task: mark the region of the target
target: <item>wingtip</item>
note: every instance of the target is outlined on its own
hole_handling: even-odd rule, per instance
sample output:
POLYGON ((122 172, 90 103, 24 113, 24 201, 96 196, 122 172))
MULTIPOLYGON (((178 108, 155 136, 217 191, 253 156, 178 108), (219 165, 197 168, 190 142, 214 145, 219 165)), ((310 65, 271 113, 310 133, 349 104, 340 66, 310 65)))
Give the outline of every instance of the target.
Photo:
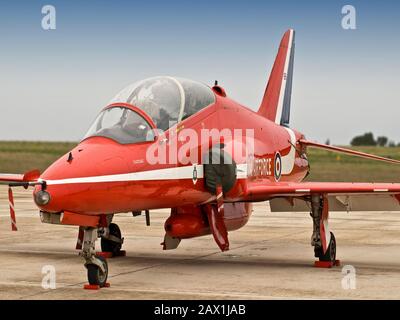
POLYGON ((37 181, 40 176, 40 171, 36 169, 26 172, 23 176, 23 181, 37 181))

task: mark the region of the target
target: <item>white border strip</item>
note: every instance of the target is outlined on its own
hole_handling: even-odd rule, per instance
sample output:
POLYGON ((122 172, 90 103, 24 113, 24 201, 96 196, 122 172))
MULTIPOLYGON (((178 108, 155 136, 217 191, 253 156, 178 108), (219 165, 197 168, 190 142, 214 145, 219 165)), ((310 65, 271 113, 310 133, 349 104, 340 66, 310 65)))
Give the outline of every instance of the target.
POLYGON ((281 156, 281 168, 282 166, 281 173, 283 175, 289 175, 292 171, 294 167, 295 162, 296 150, 294 146, 296 145, 296 137, 294 132, 290 129, 285 127, 285 128, 289 134, 291 144, 289 153, 285 156, 281 156))
POLYGON ((300 193, 306 192, 306 193, 310 192, 310 189, 296 189, 295 192, 299 193, 302 192, 300 193))
MULTIPOLYGON (((193 174, 195 167, 197 172, 197 179, 204 177, 203 165, 195 164, 193 165, 153 170, 123 174, 109 175, 85 177, 54 180, 38 179, 39 182, 45 181, 47 185, 75 184, 90 183, 121 182, 138 181, 157 181, 162 180, 193 179, 193 174)), ((247 164, 237 164, 237 178, 242 179, 247 178, 247 164)))

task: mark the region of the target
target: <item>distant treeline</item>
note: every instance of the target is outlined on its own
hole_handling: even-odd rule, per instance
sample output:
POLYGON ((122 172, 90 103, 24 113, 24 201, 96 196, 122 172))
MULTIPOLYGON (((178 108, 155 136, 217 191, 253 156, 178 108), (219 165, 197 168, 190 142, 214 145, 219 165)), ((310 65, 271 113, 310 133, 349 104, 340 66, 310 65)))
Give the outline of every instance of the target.
MULTIPOLYGON (((371 132, 367 132, 367 133, 355 137, 351 140, 350 144, 353 146, 379 146, 383 147, 387 146, 392 147, 396 147, 396 143, 393 141, 388 139, 388 137, 384 136, 378 136, 375 140, 373 133, 371 132)), ((400 146, 400 143, 398 143, 397 146, 400 146)))
MULTIPOLYGON (((400 142, 396 144, 393 140, 389 140, 388 137, 384 136, 378 136, 375 140, 373 133, 371 132, 367 132, 362 135, 356 136, 351 140, 350 145, 353 146, 370 146, 391 147, 400 147, 400 142)), ((325 143, 325 144, 329 145, 331 140, 327 139, 325 143)))

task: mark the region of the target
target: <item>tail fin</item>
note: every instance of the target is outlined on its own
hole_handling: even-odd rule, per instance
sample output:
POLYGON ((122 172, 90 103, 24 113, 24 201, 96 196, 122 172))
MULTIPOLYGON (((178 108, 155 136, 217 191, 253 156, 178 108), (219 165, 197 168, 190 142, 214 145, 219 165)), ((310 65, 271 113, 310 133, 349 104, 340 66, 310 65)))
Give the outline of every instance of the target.
POLYGON ((294 56, 294 44, 295 32, 293 29, 289 29, 284 34, 280 44, 279 50, 272 69, 264 95, 263 99, 258 111, 259 114, 280 125, 287 126, 289 125, 292 84, 294 56))

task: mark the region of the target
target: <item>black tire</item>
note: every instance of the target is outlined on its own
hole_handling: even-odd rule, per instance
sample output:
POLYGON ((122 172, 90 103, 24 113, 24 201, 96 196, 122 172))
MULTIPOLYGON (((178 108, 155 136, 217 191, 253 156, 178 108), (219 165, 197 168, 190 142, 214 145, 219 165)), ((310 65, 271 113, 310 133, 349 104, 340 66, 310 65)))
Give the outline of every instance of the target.
POLYGON ((100 287, 104 287, 106 283, 108 276, 108 265, 106 259, 100 256, 96 258, 100 260, 104 267, 105 271, 106 272, 102 272, 98 265, 92 264, 86 264, 88 281, 90 285, 99 285, 100 287))
POLYGON ((319 258, 319 261, 329 261, 333 263, 335 263, 336 259, 336 242, 334 234, 331 232, 330 231, 331 237, 331 239, 327 250, 325 254, 323 254, 322 247, 315 248, 315 256, 319 258))
MULTIPOLYGON (((105 238, 101 238, 101 248, 103 252, 112 252, 114 256, 120 252, 122 247, 122 243, 118 243, 111 240, 105 238)), ((112 235, 118 238, 118 239, 122 239, 122 236, 121 231, 118 225, 114 223, 110 223, 109 227, 109 231, 110 235, 112 235)))

